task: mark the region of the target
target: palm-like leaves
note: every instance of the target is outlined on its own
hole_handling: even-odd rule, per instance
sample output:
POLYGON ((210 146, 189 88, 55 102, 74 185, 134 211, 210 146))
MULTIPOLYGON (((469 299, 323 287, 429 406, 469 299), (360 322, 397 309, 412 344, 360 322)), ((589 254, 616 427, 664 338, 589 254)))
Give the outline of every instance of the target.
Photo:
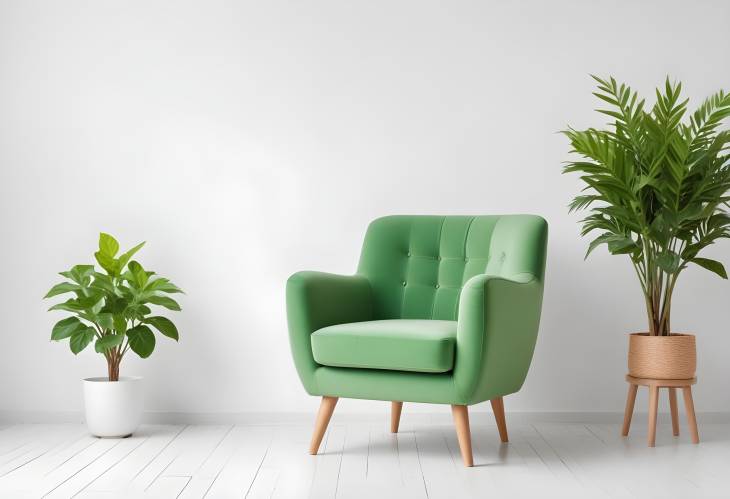
POLYGON ((730 215, 724 210, 730 200, 730 132, 719 127, 730 114, 730 95, 720 91, 709 98, 686 120, 687 100, 681 100, 681 84, 673 84, 667 79, 663 90, 656 89, 656 102, 650 111, 645 111, 645 102, 627 85, 593 76, 599 89, 593 94, 610 107, 597 110, 613 119, 608 129, 567 130, 563 132, 571 142, 572 152, 582 157, 565 165, 564 173, 577 172, 586 185, 583 194, 575 197, 569 206, 571 211, 587 209, 591 212, 582 221, 582 235, 600 233, 589 245, 587 255, 601 244, 606 244, 611 254, 628 254, 644 291, 651 335, 666 335, 670 333, 671 298, 679 273, 692 262, 727 279, 726 271, 720 262, 698 257, 700 251, 717 240, 730 237, 730 215))

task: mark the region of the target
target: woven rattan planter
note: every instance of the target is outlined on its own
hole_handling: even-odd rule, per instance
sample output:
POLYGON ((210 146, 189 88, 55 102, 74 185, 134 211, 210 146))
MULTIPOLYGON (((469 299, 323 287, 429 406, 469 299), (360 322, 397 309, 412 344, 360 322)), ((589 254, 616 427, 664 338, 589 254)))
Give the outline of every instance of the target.
POLYGON ((696 365, 696 351, 695 336, 690 334, 682 334, 674 333, 669 336, 651 336, 647 333, 635 333, 629 335, 629 346, 628 361, 629 375, 638 378, 646 378, 670 380, 675 379, 689 379, 695 377, 696 365))

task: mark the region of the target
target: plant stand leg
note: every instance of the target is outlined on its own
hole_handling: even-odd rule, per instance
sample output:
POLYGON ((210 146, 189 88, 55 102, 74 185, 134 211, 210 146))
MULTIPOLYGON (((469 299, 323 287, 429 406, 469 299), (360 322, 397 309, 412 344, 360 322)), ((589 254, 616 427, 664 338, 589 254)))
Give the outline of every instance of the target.
POLYGON ((638 385, 633 384, 629 384, 628 392, 622 430, 622 436, 628 436, 637 393, 638 385))
POLYGON ((695 412, 691 390, 691 386, 685 386, 683 389, 683 395, 688 423, 691 439, 694 444, 699 444, 699 437, 695 412))
POLYGON ((499 433, 501 442, 505 443, 509 442, 508 437, 505 414, 504 411, 504 404, 502 396, 494 399, 490 400, 499 433))
POLYGON ((335 397, 323 396, 316 420, 314 433, 311 440, 309 451, 311 455, 316 455, 317 453, 323 437, 326 431, 337 402, 339 398, 335 397))
POLYGON ((452 405, 452 412, 455 424, 461 455, 465 466, 469 467, 473 466, 473 459, 468 410, 466 405, 452 405))
POLYGON ((649 406, 648 425, 648 435, 647 439, 649 448, 655 446, 657 414, 658 409, 659 387, 655 385, 649 386, 650 394, 649 406))
POLYGON ((398 433, 399 427, 399 423, 401 415, 403 403, 404 402, 392 401, 391 406, 391 416, 390 429, 391 433, 398 433))
POLYGON ((678 414, 677 401, 676 388, 672 387, 668 388, 669 393, 669 397, 671 417, 673 434, 675 436, 679 436, 679 425, 678 414))

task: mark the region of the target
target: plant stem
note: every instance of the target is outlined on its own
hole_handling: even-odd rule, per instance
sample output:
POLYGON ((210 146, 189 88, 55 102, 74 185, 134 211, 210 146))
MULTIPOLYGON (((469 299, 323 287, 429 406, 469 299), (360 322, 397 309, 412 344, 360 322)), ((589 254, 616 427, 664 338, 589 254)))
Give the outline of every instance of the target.
POLYGON ((121 359, 113 353, 109 355, 108 364, 108 377, 109 381, 115 382, 119 380, 119 367, 121 359))
POLYGON ((667 282, 667 287, 664 296, 664 300, 661 317, 662 329, 662 335, 667 336, 671 334, 670 327, 670 316, 672 295, 675 284, 678 277, 678 273, 672 275, 672 279, 667 282))

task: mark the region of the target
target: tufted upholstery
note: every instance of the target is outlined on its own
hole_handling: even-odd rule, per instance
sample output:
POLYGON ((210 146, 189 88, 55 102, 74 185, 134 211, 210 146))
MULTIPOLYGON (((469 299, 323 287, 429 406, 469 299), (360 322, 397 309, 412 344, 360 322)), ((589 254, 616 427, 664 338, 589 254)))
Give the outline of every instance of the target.
POLYGON ((458 320, 458 307, 462 286, 471 278, 479 274, 516 278, 521 274, 531 274, 542 280, 544 269, 544 254, 534 252, 535 245, 545 238, 545 222, 538 217, 526 215, 504 216, 391 216, 375 220, 368 228, 357 273, 369 279, 373 293, 373 319, 429 319, 458 320))
POLYGON ((501 216, 389 216, 372 221, 366 232, 357 274, 346 276, 309 271, 295 273, 287 282, 287 314, 291 350, 300 379, 309 394, 324 396, 469 405, 518 391, 525 380, 535 346, 541 311, 547 239, 547 223, 541 217, 532 215, 505 215, 501 216), (345 350, 366 347, 358 335, 375 333, 366 322, 404 319, 456 321, 453 367, 444 373, 438 351, 434 351, 436 368, 415 366, 404 356, 400 367, 398 356, 380 341, 368 347, 380 351, 378 360, 386 359, 387 363, 368 368, 373 357, 362 358, 364 351, 353 357, 345 350), (319 332, 313 349, 313 335, 329 326, 363 323, 319 332), (349 333, 348 343, 325 343, 349 333))

